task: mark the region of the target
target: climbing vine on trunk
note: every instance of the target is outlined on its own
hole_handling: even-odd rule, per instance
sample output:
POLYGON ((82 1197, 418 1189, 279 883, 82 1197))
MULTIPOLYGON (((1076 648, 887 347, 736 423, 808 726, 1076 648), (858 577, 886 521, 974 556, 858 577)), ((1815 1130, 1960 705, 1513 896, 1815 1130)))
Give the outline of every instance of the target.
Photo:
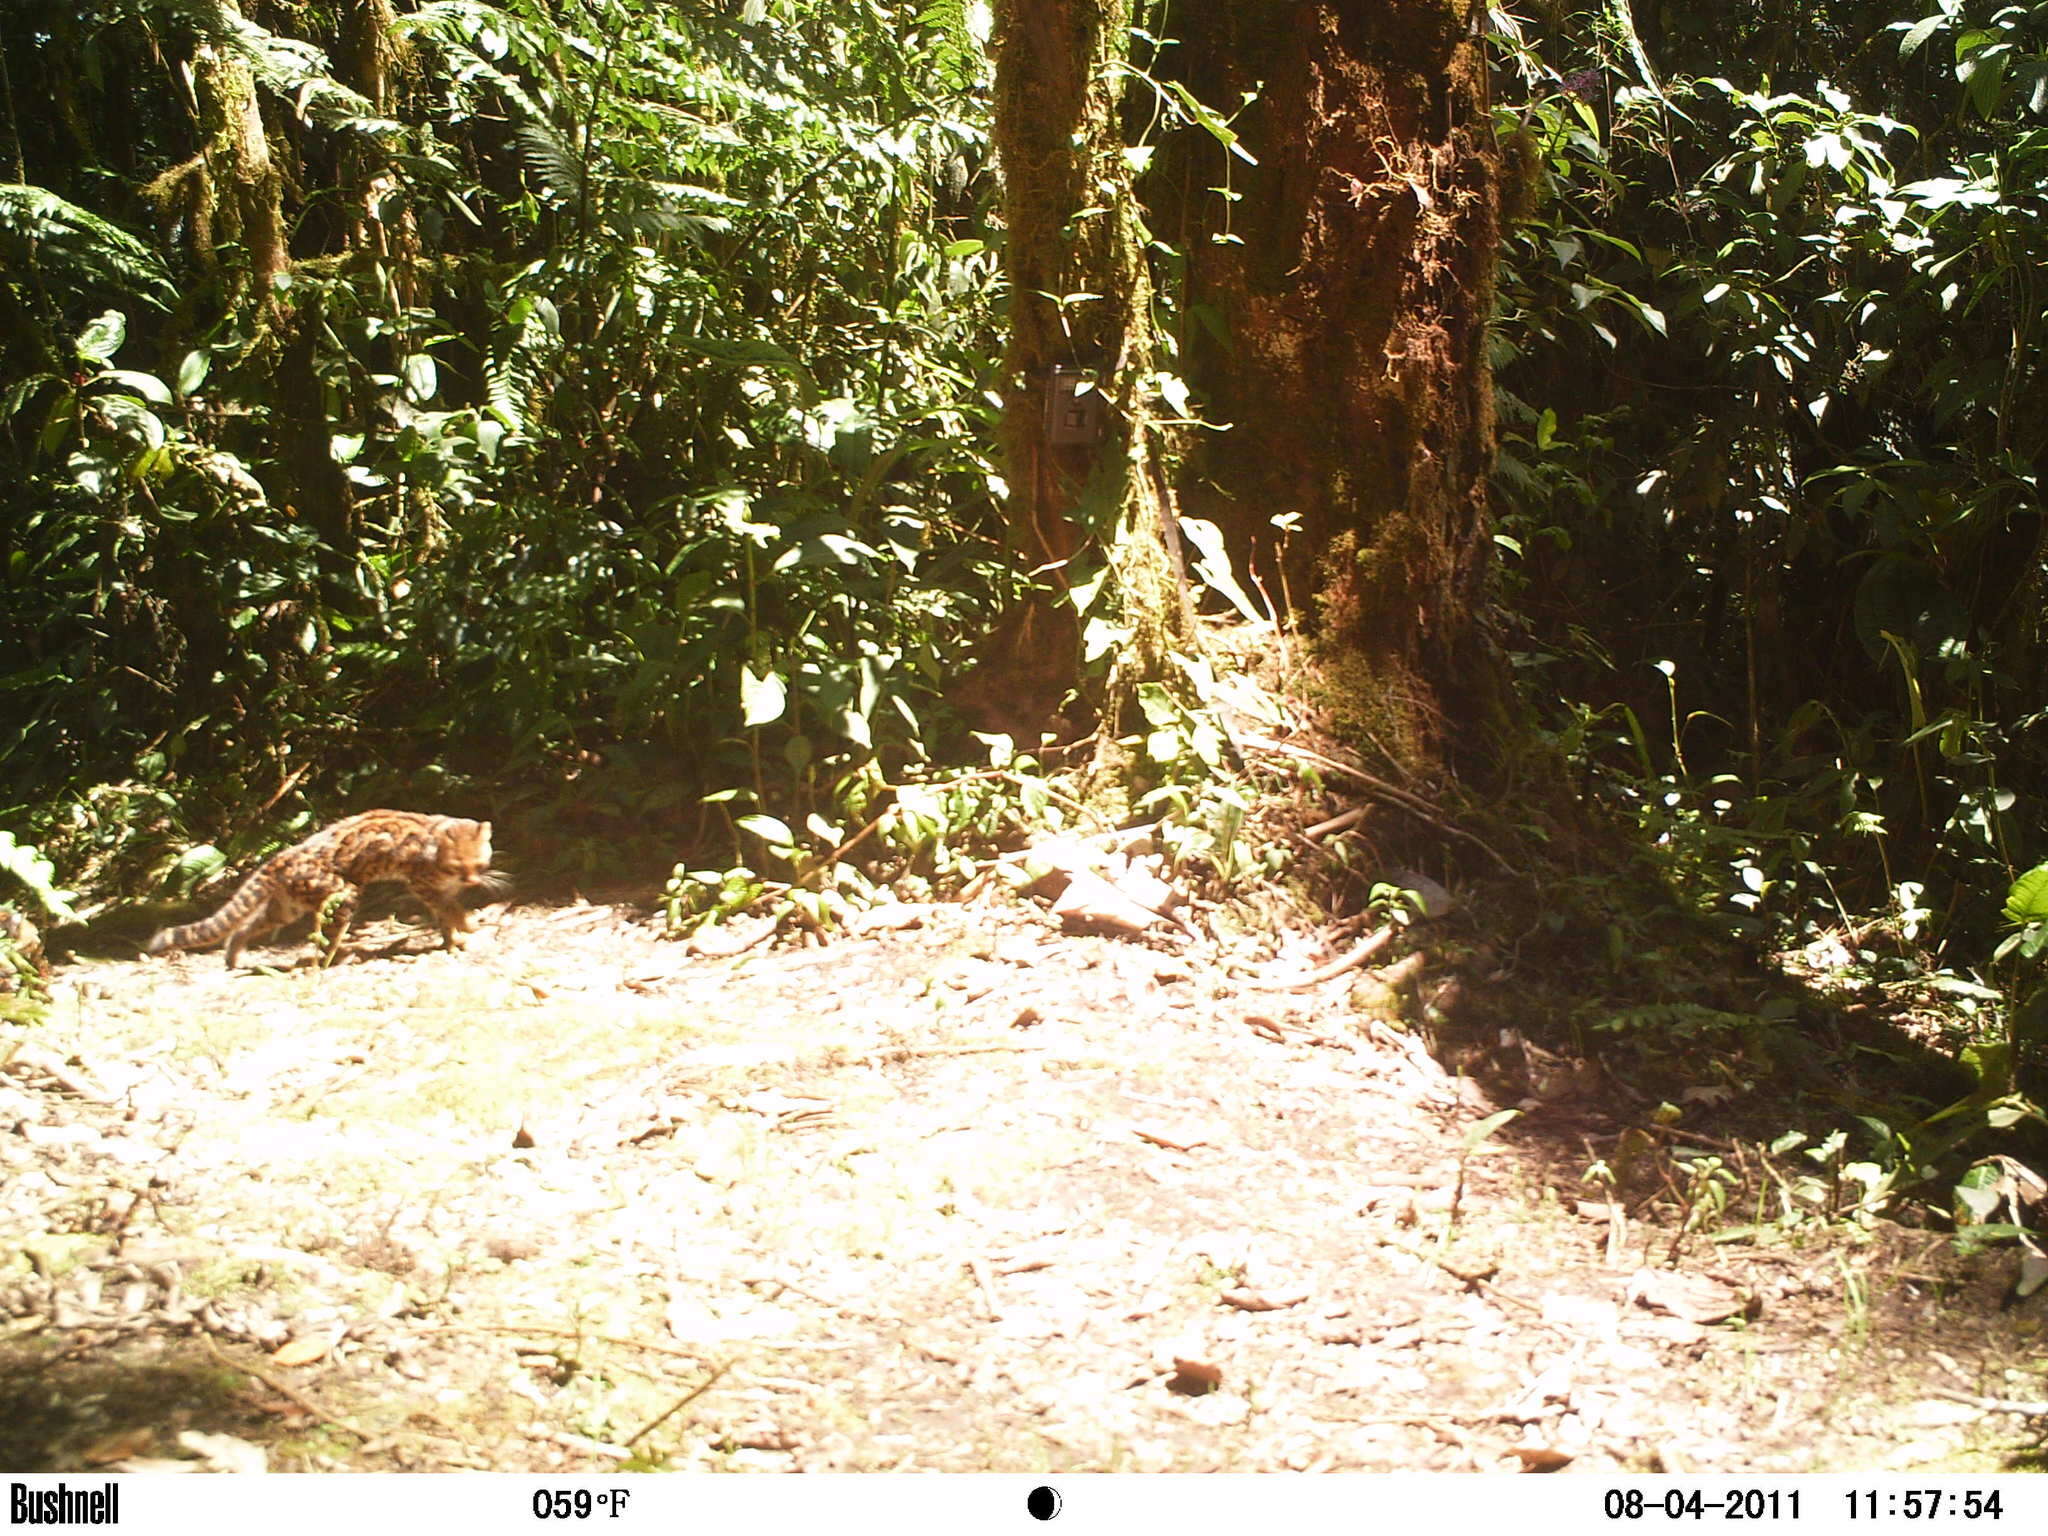
POLYGON ((997 11, 995 140, 1004 176, 1007 269, 1013 296, 1003 368, 1005 413, 1001 430, 1011 548, 1044 582, 1003 620, 980 668, 955 697, 986 724, 1030 735, 1044 722, 1090 664, 1108 659, 1089 695, 1112 731, 1139 683, 1162 676, 1169 645, 1187 632, 1172 559, 1171 495, 1164 472, 1146 230, 1136 201, 1120 106, 1128 77, 1129 7, 1125 0, 1008 0, 997 11))

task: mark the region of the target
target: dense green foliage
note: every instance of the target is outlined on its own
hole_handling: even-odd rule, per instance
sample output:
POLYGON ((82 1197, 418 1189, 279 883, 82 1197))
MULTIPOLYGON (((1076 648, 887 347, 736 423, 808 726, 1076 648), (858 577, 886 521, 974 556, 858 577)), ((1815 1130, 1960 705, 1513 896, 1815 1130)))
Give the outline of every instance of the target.
POLYGON ((2015 876, 2048 855, 2048 618, 2040 476, 2048 441, 2041 355, 2042 173, 2048 169, 2048 14, 1947 2, 1929 17, 1857 6, 1729 11, 1709 35, 1668 27, 1659 79, 1620 10, 1568 18, 1552 36, 1506 38, 1520 92, 1503 110, 1523 178, 1498 338, 1505 436, 1498 481, 1522 665, 1565 746, 1665 851, 1671 867, 1706 907, 1758 937, 1794 940, 1884 914, 1909 966, 1987 962, 1996 915, 2015 876))
POLYGON ((400 785, 413 799, 554 808, 556 825, 614 836, 730 783, 806 791, 878 753, 917 753, 940 678, 934 651, 999 601, 1009 581, 988 533, 987 422, 998 266, 977 212, 986 198, 986 66, 968 12, 955 6, 473 3, 248 8, 219 0, 26 1, 6 28, 9 116, 0 152, 0 568, 0 819, 80 863, 165 818, 263 836, 267 811, 400 785), (276 204, 288 261, 264 261, 264 200, 276 204))
MULTIPOLYGON (((521 822, 537 861, 574 866, 643 831, 678 854, 709 815, 796 859, 850 836, 888 774, 931 751, 969 645, 1029 578, 1003 556, 992 450, 1003 315, 984 7, 958 3, 590 0, 236 7, 231 0, 21 0, 8 27, 0 179, 0 830, 57 858, 23 886, 132 891, 137 864, 189 884, 222 858, 176 853, 208 835, 263 842, 319 811, 388 794, 521 822)), ((1832 927, 1877 971, 2026 987, 2041 946, 2024 875, 2048 857, 2043 538, 2042 183, 2048 168, 2048 20, 2031 8, 1949 0, 1933 12, 1838 0, 1819 7, 1548 7, 1540 24, 1494 9, 1501 126, 1514 174, 1498 319, 1500 622, 1543 728, 1698 908, 1754 940, 1797 945, 1832 927)), ((716 911, 760 885, 709 867, 676 901, 716 911)), ((1036 766, 998 759, 981 788, 1040 793, 1036 766)), ((1159 245, 1158 303, 1180 315, 1179 255, 1159 245)))

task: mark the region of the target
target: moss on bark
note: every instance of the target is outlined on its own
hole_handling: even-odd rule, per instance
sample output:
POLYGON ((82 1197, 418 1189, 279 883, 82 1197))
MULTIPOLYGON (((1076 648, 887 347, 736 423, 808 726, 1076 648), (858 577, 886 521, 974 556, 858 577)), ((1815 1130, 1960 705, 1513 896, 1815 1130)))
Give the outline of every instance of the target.
POLYGON ((1130 30, 1127 0, 1006 0, 997 13, 996 143, 1003 172, 1008 265, 1014 297, 1005 359, 1004 445, 1011 543, 1021 565, 1044 576, 1047 588, 1006 619, 954 699, 978 724, 1030 737, 1080 679, 1083 624, 1071 597, 1107 565, 1109 577, 1086 617, 1116 624, 1130 632, 1091 703, 1113 723, 1137 682, 1163 674, 1166 652, 1184 630, 1174 571, 1163 540, 1171 493, 1157 463, 1163 441, 1150 404, 1154 354, 1145 230, 1136 205, 1119 110, 1130 30), (1057 369, 1084 380, 1103 400, 1100 436, 1092 442, 1056 443, 1048 429, 1048 397, 1057 369))
MULTIPOLYGON (((1501 171, 1486 99, 1485 65, 1468 0, 1280 4, 1185 0, 1175 18, 1184 45, 1166 55, 1202 100, 1227 106, 1258 92, 1237 125, 1260 164, 1232 175, 1241 200, 1228 207, 1193 189, 1170 210, 1190 256, 1190 300, 1219 316, 1223 338, 1191 336, 1188 370, 1230 432, 1203 444, 1188 481, 1200 511, 1222 523, 1243 555, 1284 565, 1293 590, 1312 580, 1319 597, 1319 633, 1339 679, 1338 718, 1419 771, 1445 758, 1485 761, 1509 726, 1505 673, 1484 622, 1491 543, 1484 496, 1495 440, 1485 335, 1492 304, 1501 171), (1269 520, 1297 513, 1300 532, 1284 552, 1269 520), (1235 242, 1210 241, 1226 212, 1235 242)), ((1217 179, 1167 164, 1156 181, 1163 200, 1217 179)))

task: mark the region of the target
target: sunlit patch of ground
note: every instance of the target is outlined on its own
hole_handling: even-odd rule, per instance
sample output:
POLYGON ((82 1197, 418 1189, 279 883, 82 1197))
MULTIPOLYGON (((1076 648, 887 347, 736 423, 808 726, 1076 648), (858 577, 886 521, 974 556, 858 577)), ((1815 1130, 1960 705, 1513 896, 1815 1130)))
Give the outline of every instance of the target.
MULTIPOLYGON (((444 954, 402 923, 371 924, 335 968, 226 973, 215 954, 65 967, 54 1006, 0 1078, 0 1457, 10 1471, 139 1464, 252 1446, 274 1467, 1146 1470, 1664 1468, 1705 1471, 1998 1466, 2014 1426, 1941 1394, 2038 1398, 2036 1314, 1996 1310, 2000 1273, 1960 1274, 1935 1235, 1825 1228, 1797 1247, 1673 1242, 1668 1229, 1596 1219, 1570 1123, 1540 1105, 1487 1143, 1467 1144, 1492 1105, 1397 1033, 1351 1011, 1344 978, 1306 993, 1263 991, 1223 954, 1064 934, 1035 906, 936 907, 915 928, 720 960, 689 956, 626 909, 589 905, 492 911, 466 954, 444 954), (1640 1302, 1646 1267, 1746 1301, 1755 1316, 1708 1324, 1640 1302)), ((252 957, 288 967, 300 951, 285 944, 252 957)))

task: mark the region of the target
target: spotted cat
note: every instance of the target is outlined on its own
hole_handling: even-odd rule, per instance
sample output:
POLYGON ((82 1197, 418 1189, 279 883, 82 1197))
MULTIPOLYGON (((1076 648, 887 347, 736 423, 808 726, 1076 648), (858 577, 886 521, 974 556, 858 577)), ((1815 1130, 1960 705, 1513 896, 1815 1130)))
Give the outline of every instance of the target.
POLYGON ((335 823, 263 863, 216 913, 198 922, 158 931, 145 947, 150 954, 201 947, 226 939, 225 962, 232 969, 244 947, 277 927, 336 898, 323 963, 331 962, 344 939, 364 887, 380 881, 402 882, 435 916, 447 948, 457 948, 472 927, 461 897, 467 887, 493 885, 490 823, 403 811, 371 810, 335 823))

